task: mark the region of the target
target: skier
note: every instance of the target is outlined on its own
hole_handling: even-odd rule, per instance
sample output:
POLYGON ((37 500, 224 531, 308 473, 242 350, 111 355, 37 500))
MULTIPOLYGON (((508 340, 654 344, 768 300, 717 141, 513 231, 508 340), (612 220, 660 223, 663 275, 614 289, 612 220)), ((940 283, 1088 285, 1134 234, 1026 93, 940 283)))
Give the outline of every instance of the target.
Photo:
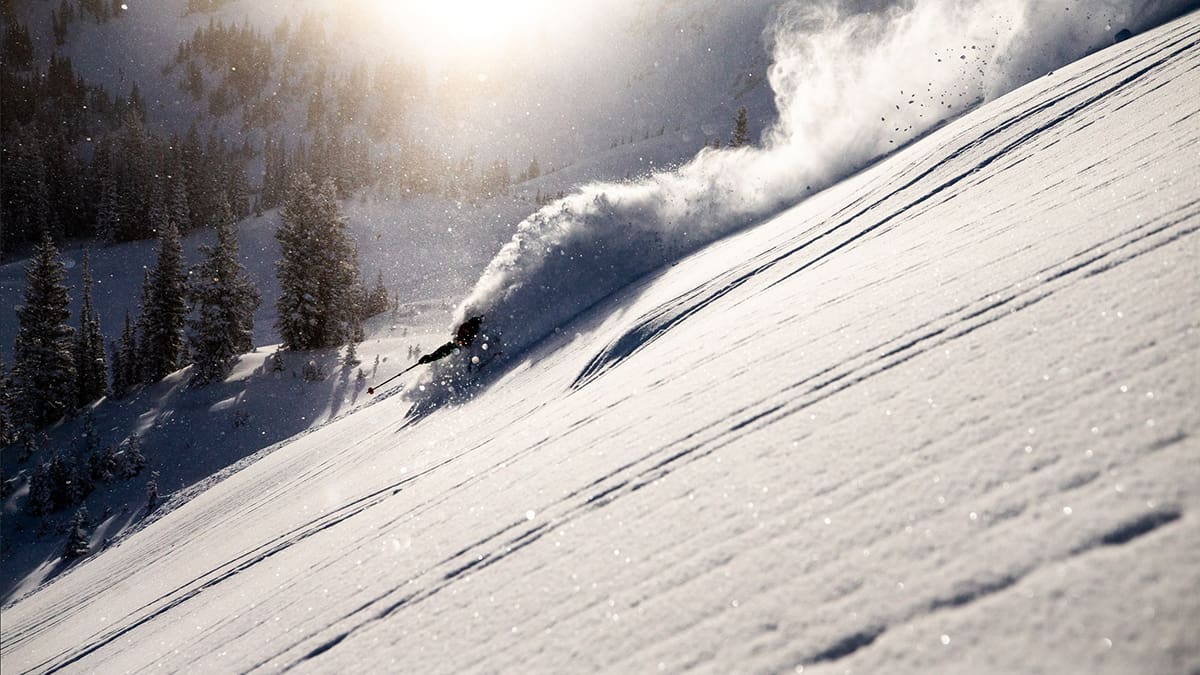
POLYGON ((449 355, 458 349, 466 349, 473 343, 478 334, 480 326, 483 320, 484 316, 476 316, 468 319, 459 326, 453 339, 429 354, 421 356, 416 365, 424 364, 439 360, 449 355))
POLYGON ((373 395, 378 388, 418 366, 442 359, 460 349, 465 350, 473 344, 477 336, 484 318, 482 315, 469 318, 457 328, 454 338, 429 354, 422 355, 416 363, 378 385, 368 388, 368 395, 373 395))

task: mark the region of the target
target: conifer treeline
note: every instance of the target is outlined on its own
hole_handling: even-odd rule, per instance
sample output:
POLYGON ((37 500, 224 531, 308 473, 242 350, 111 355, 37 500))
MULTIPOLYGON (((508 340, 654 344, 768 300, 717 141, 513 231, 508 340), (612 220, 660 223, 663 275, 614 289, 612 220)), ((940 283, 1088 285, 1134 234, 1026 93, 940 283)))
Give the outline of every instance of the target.
MULTIPOLYGON (((161 221, 156 265, 145 273, 138 316, 126 312, 122 335, 111 342, 111 359, 106 355, 93 295, 90 254, 83 252, 81 307, 77 331, 70 323, 70 301, 63 264, 52 238, 44 236, 27 268, 24 301, 16 310, 18 323, 11 377, 0 377, 0 446, 31 434, 107 394, 122 398, 141 384, 155 382, 186 365, 195 364, 191 380, 199 385, 224 378, 239 355, 253 349, 253 320, 262 296, 240 262, 233 212, 223 199, 217 207, 215 245, 200 247, 201 260, 188 269, 178 231, 170 217, 161 221)), ((361 338, 361 320, 386 310, 389 303, 381 272, 369 291, 361 279, 356 246, 338 209, 335 180, 327 177, 319 188, 304 171, 293 177, 277 234, 282 254, 276 268, 282 292, 277 304, 280 335, 286 348, 304 350, 338 345, 361 338)))
POLYGON ((222 199, 228 200, 236 216, 249 213, 248 190, 243 162, 255 153, 248 145, 230 149, 222 139, 210 134, 202 146, 194 124, 185 138, 164 139, 147 132, 143 124, 144 104, 135 83, 127 100, 114 103, 103 91, 87 87, 75 77, 69 60, 52 59, 47 78, 28 77, 0 69, 6 94, 5 113, 0 120, 0 170, 5 175, 0 198, 0 217, 4 222, 0 253, 21 243, 38 240, 45 233, 56 239, 94 236, 109 243, 155 237, 157 224, 169 218, 182 232, 214 225, 222 199), (97 109, 96 118, 85 118, 65 110, 97 109), (82 155, 88 145, 94 149, 90 161, 82 155), (8 103, 8 91, 15 91, 13 107, 8 103), (95 141, 80 143, 83 134, 95 141))
MULTIPOLYGON (((539 176, 536 160, 518 173, 506 158, 479 165, 472 155, 453 159, 405 132, 407 115, 420 97, 431 95, 418 67, 388 58, 371 66, 362 61, 342 71, 328 67, 330 48, 320 16, 306 14, 296 23, 286 17, 269 35, 245 22, 229 25, 215 19, 198 28, 163 68, 164 77, 176 73, 180 88, 207 103, 203 112, 218 119, 240 108, 244 141, 231 147, 215 133, 204 136, 194 126, 184 138, 164 137, 146 131, 146 102, 134 82, 127 96, 115 98, 101 88, 86 85, 68 58, 55 55, 38 64, 27 26, 18 21, 9 0, 0 0, 0 20, 4 22, 0 87, 5 92, 4 115, 0 117, 0 167, 6 177, 0 195, 0 213, 6 224, 0 240, 0 255, 47 232, 56 240, 94 236, 113 242, 156 237, 155 224, 165 212, 181 232, 214 225, 221 191, 237 216, 281 205, 292 176, 303 170, 318 184, 331 177, 340 197, 376 182, 405 194, 432 195, 472 201, 506 194, 512 184, 539 176), (251 204, 252 189, 245 174, 246 162, 258 156, 260 146, 264 156, 261 192, 251 204), (303 129, 284 129, 285 111, 299 107, 305 112, 303 129)), ((101 23, 121 15, 120 3, 103 0, 62 0, 50 17, 56 44, 66 43, 72 23, 89 18, 101 23)), ((188 12, 210 12, 222 3, 215 0, 190 0, 188 12)))

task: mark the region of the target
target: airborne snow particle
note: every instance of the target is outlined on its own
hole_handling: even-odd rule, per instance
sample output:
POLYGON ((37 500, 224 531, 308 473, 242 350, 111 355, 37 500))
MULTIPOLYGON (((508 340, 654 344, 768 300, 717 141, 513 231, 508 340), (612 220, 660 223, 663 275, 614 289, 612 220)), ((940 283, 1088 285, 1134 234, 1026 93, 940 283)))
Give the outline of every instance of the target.
POLYGON ((950 642, 950 638, 948 635, 944 634, 940 636, 940 640, 943 645, 948 645, 950 642))
POLYGON ((527 510, 525 514, 526 519, 531 521, 535 518, 536 514, 534 510, 527 510))

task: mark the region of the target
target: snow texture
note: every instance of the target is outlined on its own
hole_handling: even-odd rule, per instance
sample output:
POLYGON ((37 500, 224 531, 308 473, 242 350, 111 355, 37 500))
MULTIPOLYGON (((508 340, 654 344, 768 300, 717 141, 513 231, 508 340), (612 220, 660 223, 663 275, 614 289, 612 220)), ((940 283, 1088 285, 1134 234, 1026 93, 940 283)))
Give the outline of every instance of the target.
POLYGON ((1196 462, 1200 391, 1199 250, 1200 16, 1191 15, 1066 66, 946 124, 821 193, 586 304, 566 278, 559 297, 580 311, 543 338, 515 323, 509 329, 529 343, 477 396, 406 426, 407 402, 393 396, 282 445, 4 610, 1 654, 6 671, 120 672, 145 669, 237 671, 576 672, 1194 672, 1199 669, 1200 463, 1196 462))

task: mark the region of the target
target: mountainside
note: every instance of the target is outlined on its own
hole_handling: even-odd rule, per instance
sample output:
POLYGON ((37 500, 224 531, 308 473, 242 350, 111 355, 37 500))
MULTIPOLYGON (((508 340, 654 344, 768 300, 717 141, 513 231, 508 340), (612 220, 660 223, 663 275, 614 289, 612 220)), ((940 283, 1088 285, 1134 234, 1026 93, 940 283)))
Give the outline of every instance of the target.
MULTIPOLYGON (((274 449, 4 610, 1 652, 6 670, 112 672, 149 668, 248 671, 457 671, 1050 672, 1192 672, 1200 668, 1200 552, 1198 448, 1200 381, 1197 256, 1200 251, 1200 16, 1193 14, 1064 67, 918 137, 935 122, 896 135, 906 146, 840 183, 838 171, 871 154, 865 145, 834 168, 746 175, 776 181, 733 206, 715 197, 694 213, 692 199, 722 192, 657 186, 587 193, 578 220, 535 219, 490 266, 461 309, 499 310, 513 353, 472 383, 435 370, 409 397, 389 396, 274 449), (597 294, 555 273, 554 255, 589 255, 608 263, 608 239, 592 236, 613 212, 665 242, 660 267, 615 269, 597 294), (678 212, 638 198, 651 189, 685 196, 678 212), (531 311, 544 298, 557 299, 543 325, 531 311), (805 199, 807 179, 829 188, 805 199)), ((701 162, 746 169, 734 153, 701 162)))

